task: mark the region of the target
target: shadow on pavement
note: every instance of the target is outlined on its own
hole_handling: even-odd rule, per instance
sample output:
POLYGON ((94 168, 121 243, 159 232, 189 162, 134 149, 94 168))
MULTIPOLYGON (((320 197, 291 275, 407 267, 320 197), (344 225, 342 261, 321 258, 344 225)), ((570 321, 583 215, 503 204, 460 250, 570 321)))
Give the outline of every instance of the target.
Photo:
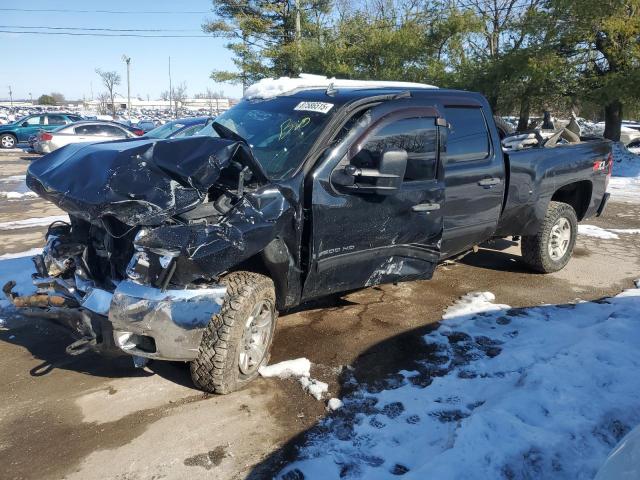
POLYGON ((188 364, 180 362, 149 362, 146 369, 134 367, 131 355, 102 355, 91 351, 75 356, 67 354, 65 348, 75 340, 64 328, 46 320, 15 315, 9 322, 14 324, 10 330, 0 332, 0 340, 12 344, 22 346, 33 355, 34 359, 41 360, 39 364, 29 370, 29 375, 36 377, 46 376, 56 369, 60 369, 82 373, 93 376, 106 378, 147 377, 156 374, 172 382, 195 389, 191 380, 189 371, 188 364))

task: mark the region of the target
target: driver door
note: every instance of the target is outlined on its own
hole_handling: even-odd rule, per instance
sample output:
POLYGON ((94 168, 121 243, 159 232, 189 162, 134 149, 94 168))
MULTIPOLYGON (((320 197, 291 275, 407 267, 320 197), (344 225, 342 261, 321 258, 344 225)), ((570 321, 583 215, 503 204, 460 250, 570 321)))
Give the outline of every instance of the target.
POLYGON ((303 287, 303 301, 335 292, 345 291, 385 283, 431 278, 439 258, 443 226, 442 208, 444 203, 444 175, 439 156, 447 130, 440 128, 437 111, 431 107, 415 108, 415 100, 404 108, 391 104, 383 104, 372 109, 367 120, 353 128, 361 131, 347 135, 348 144, 335 148, 341 152, 324 160, 312 178, 312 193, 309 273, 303 287), (406 166, 399 179, 390 179, 383 164, 391 155, 396 161, 400 152, 406 152, 406 166))

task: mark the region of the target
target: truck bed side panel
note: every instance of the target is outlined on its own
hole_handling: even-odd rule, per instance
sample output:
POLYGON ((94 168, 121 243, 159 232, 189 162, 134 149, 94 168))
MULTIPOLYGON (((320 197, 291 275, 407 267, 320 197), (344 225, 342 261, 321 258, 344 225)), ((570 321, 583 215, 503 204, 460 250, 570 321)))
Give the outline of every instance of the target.
POLYGON ((606 189, 606 171, 593 169, 596 162, 606 160, 612 148, 609 141, 595 141, 572 145, 561 145, 554 148, 536 148, 512 152, 504 155, 510 172, 509 185, 504 209, 495 236, 522 235, 532 235, 536 233, 545 215, 549 203, 556 192, 564 186, 581 181, 589 182, 591 186, 591 193, 587 210, 583 218, 588 218, 596 213, 606 189))

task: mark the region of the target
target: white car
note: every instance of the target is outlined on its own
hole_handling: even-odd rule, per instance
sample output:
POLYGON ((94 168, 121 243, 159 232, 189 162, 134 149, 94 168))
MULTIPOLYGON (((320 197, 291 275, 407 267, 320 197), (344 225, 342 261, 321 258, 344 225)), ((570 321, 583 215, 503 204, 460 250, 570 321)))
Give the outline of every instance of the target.
POLYGON ((97 121, 83 121, 64 126, 52 131, 39 131, 33 145, 34 150, 39 153, 49 153, 68 144, 75 143, 91 143, 102 142, 120 139, 134 138, 138 136, 137 133, 123 125, 113 122, 97 121))

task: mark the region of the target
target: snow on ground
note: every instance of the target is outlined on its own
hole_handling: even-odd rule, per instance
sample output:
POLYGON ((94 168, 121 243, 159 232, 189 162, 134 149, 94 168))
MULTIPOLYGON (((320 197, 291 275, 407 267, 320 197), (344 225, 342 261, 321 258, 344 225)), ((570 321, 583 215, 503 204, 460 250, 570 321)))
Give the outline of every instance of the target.
POLYGON ((36 227, 43 226, 47 226, 53 222, 60 221, 69 222, 69 215, 56 215, 53 216, 30 218, 19 220, 4 222, 0 222, 0 230, 11 230, 16 229, 36 227))
POLYGON ((608 188, 609 193, 611 193, 613 201, 623 201, 635 203, 640 203, 640 156, 635 153, 630 151, 620 143, 615 143, 613 146, 613 155, 614 159, 613 174, 610 180, 608 188))
MULTIPOLYGON (((31 275, 35 270, 31 257, 41 252, 42 248, 36 248, 24 252, 0 255, 0 289, 9 281, 12 280, 16 281, 16 286, 13 291, 23 294, 31 293, 36 290, 32 282, 31 275)), ((2 294, 0 294, 0 310, 10 306, 9 300, 2 294)))
POLYGON ((586 224, 582 224, 578 226, 578 234, 604 239, 617 239, 619 238, 618 234, 625 235, 635 235, 640 234, 640 229, 604 229, 600 227, 595 226, 586 224))
POLYGON ((578 234, 603 239, 618 239, 619 237, 617 234, 603 228, 591 225, 583 224, 578 225, 578 234))
POLYGON ((297 359, 284 361, 276 364, 260 367, 259 371, 260 375, 267 378, 272 377, 277 377, 283 379, 294 377, 298 379, 303 389, 318 400, 321 400, 323 396, 328 390, 328 384, 315 379, 311 378, 310 374, 311 362, 305 358, 299 358, 297 359))
POLYGON ((341 87, 346 88, 400 87, 401 88, 438 88, 434 86, 426 84, 407 82, 369 81, 328 78, 326 76, 307 74, 302 73, 298 78, 282 77, 276 79, 272 78, 265 78, 250 86, 244 94, 244 98, 251 99, 260 98, 264 99, 276 97, 281 94, 301 88, 326 88, 332 85, 337 88, 341 87))
POLYGON ((607 454, 624 435, 640 421, 640 317, 640 289, 635 288, 609 299, 575 304, 514 309, 493 303, 494 297, 489 292, 470 294, 448 309, 439 328, 423 337, 429 348, 413 371, 401 371, 373 388, 361 385, 341 399, 344 405, 311 430, 295 461, 284 468, 277 477, 282 480, 346 479, 441 479, 592 479, 607 454))

